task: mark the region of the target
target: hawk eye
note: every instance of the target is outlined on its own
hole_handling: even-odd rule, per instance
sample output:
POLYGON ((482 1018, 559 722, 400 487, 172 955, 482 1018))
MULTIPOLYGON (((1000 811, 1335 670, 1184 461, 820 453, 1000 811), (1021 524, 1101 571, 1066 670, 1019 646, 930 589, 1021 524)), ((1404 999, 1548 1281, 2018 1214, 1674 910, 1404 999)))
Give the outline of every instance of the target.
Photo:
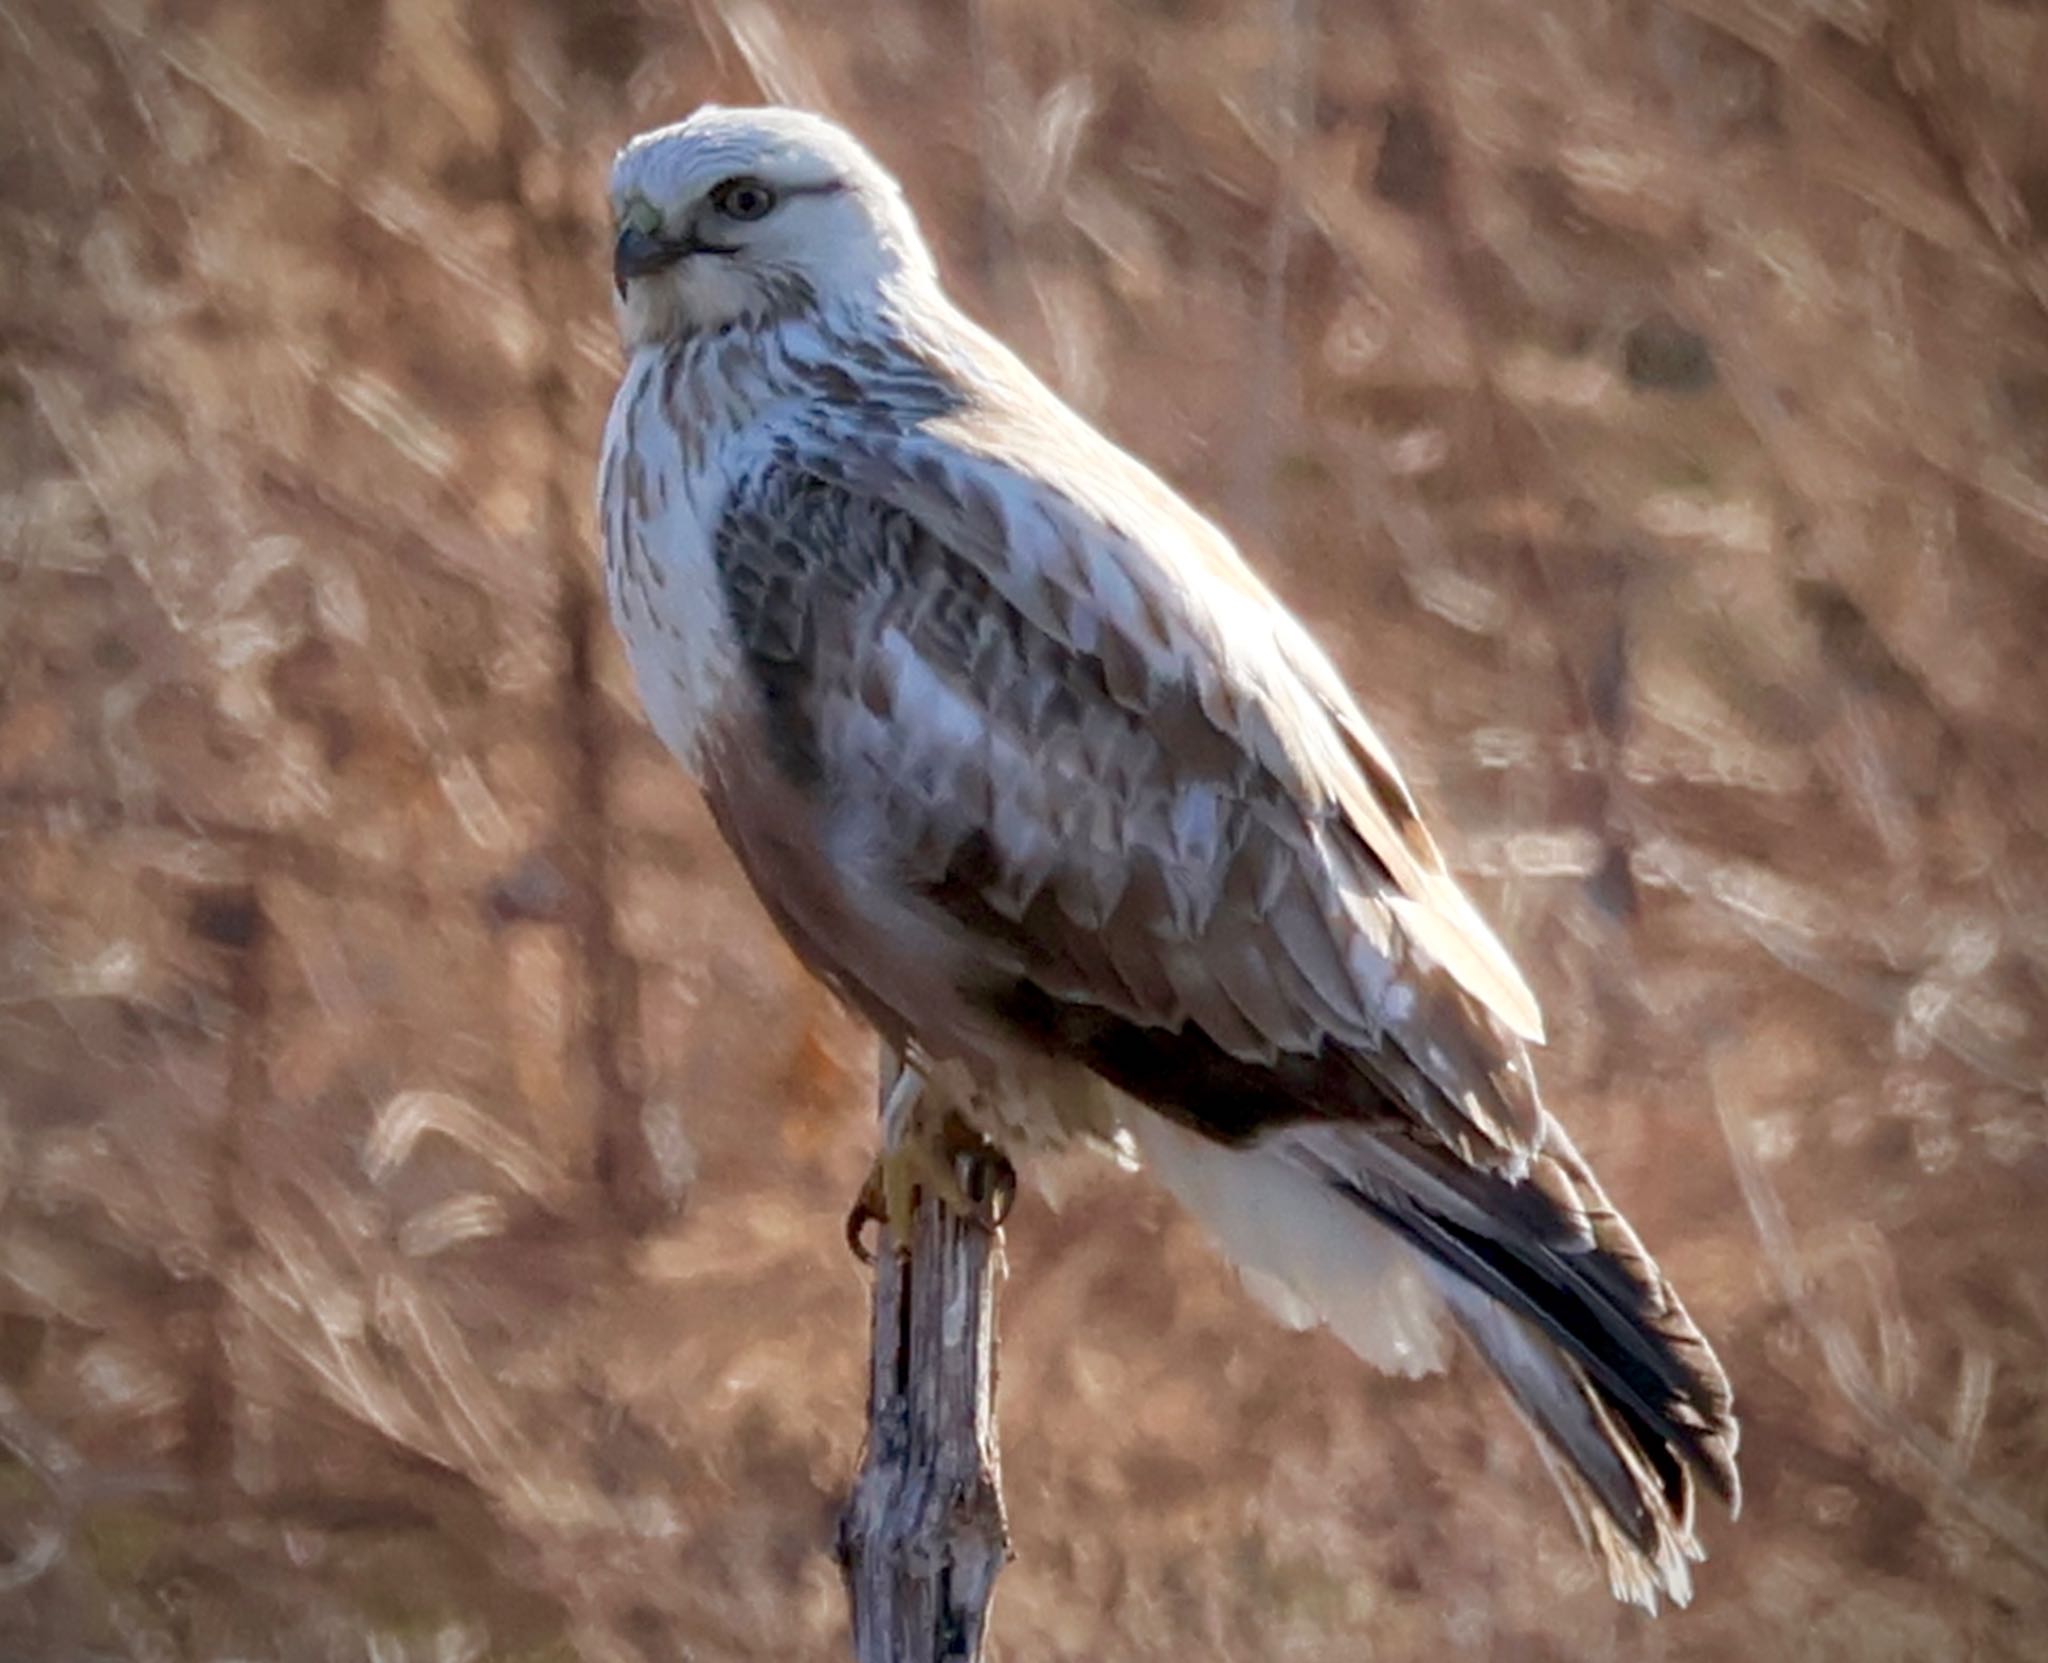
POLYGON ((750 178, 737 178, 720 183, 710 193, 710 201, 720 213, 733 220, 754 221, 761 219, 776 206, 777 198, 775 192, 761 180, 750 178))

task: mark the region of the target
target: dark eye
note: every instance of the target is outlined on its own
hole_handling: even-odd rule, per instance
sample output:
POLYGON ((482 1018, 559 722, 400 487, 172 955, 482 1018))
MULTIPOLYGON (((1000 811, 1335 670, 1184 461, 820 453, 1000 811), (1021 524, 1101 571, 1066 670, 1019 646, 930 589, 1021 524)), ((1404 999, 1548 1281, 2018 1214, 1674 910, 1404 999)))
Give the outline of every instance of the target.
POLYGON ((711 203, 726 217, 741 221, 755 221, 761 219, 775 207, 777 200, 775 192, 759 179, 741 178, 726 181, 714 188, 710 195, 711 203))

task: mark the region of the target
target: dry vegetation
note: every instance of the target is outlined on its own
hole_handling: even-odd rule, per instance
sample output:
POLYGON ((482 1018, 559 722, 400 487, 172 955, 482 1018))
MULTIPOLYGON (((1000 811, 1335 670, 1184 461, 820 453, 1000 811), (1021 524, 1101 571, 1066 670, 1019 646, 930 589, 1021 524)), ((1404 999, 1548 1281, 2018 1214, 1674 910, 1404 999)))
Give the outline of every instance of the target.
POLYGON ((869 1137, 868 1046, 772 940, 689 791, 641 727, 593 594, 588 479, 612 372, 600 179, 615 143, 708 97, 814 99, 854 123, 905 176, 969 301, 1085 407, 1227 517, 1332 645, 1393 737, 1553 1013, 1546 1084, 1728 1354, 1747 1416, 1745 1518, 1714 1522, 1697 1605, 1653 1625, 1607 1604, 1529 1447, 1471 1366, 1421 1388, 1367 1377, 1329 1341, 1273 1331, 1141 1182, 1081 1174, 1013 1227, 1001 1392, 1018 1559, 998 1594, 999 1655, 1017 1659, 1911 1659, 2038 1656, 2048 1614, 2048 774, 2048 9, 1989 0, 1279 0, 877 0, 9 0, 0 19, 0 1409, 0 1652, 12 1659, 832 1659, 844 1614, 826 1545, 860 1432, 864 1285, 838 1230, 869 1137))

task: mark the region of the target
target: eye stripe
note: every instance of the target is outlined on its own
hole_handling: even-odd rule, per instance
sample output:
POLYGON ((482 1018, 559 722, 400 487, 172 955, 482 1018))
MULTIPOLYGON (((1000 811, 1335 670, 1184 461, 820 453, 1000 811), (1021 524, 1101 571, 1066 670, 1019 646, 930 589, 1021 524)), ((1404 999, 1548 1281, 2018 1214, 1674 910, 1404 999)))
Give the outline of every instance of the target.
MULTIPOLYGON (((772 187, 750 176, 741 176, 723 182, 707 193, 715 207, 720 193, 737 184, 757 185, 769 192, 777 205, 792 198, 833 196, 847 192, 851 187, 843 180, 831 179, 772 187)), ((647 197, 635 193, 618 210, 616 222, 618 229, 637 231, 650 236, 660 234, 666 218, 647 197)))

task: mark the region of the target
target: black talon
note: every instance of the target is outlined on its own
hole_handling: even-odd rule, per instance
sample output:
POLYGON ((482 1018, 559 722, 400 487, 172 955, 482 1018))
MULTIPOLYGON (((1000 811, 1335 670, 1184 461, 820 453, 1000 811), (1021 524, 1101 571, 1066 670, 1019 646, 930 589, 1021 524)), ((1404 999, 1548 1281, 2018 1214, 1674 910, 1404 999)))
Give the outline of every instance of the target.
POLYGON ((846 1215, 844 1229, 847 1246, 857 1259, 867 1268, 875 1268, 878 1256, 866 1246, 864 1235, 868 1225, 885 1223, 882 1215, 871 1206, 864 1195, 857 1199, 846 1215))
POLYGON ((986 1203, 989 1215, 989 1228, 999 1231, 1006 1223, 1015 1205, 1018 1189, 1016 1172, 1010 1161, 999 1152, 994 1155, 989 1169, 992 1181, 986 1203))
POLYGON ((1004 1225, 1014 1205, 1017 1189, 1016 1173, 1010 1161, 996 1145, 963 1127, 967 1146, 961 1151, 960 1184, 962 1192, 974 1205, 979 1222, 992 1231, 1004 1225))
POLYGON ((965 1173, 962 1189, 989 1228, 1001 1228, 1014 1204, 1017 1186, 1014 1168, 999 1151, 988 1148, 970 1153, 965 1163, 965 1173))

